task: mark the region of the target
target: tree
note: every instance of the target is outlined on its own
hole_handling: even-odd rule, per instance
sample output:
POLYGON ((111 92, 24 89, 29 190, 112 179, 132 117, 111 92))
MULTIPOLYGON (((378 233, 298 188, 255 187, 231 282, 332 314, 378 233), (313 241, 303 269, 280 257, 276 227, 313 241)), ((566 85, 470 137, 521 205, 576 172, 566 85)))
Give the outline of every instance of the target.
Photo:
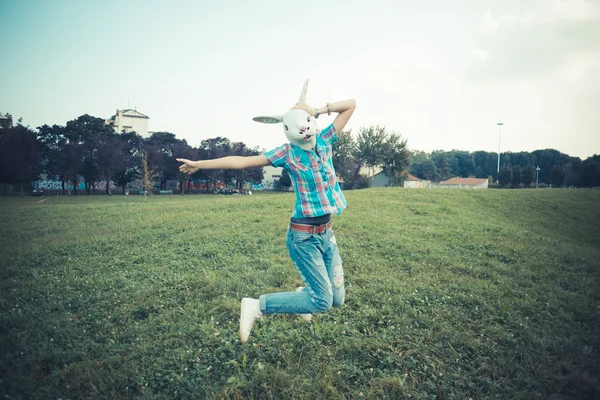
POLYGON ((521 168, 521 183, 527 187, 528 187, 532 184, 535 179, 535 168, 533 165, 529 164, 521 168))
MULTIPOLYGON (((261 182, 263 178, 263 167, 256 167, 258 168, 253 168, 233 170, 228 170, 224 171, 224 178, 229 183, 235 182, 235 188, 243 191, 246 180, 257 182, 261 182)), ((242 142, 235 142, 231 144, 231 150, 229 155, 246 157, 259 155, 261 151, 257 148, 248 148, 246 144, 242 142)))
POLYGON ((348 182, 352 180, 354 173, 354 168, 355 162, 354 157, 356 144, 350 130, 348 131, 342 131, 338 133, 338 140, 332 145, 332 162, 337 175, 341 177, 344 181, 348 182))
POLYGON ((384 142, 382 148, 382 161, 383 169, 390 179, 391 186, 399 185, 405 174, 410 163, 410 153, 407 147, 407 140, 402 138, 401 134, 391 133, 384 142))
MULTIPOLYGON (((77 172, 83 176, 88 194, 94 189, 94 183, 100 176, 100 171, 98 170, 97 147, 98 139, 103 135, 115 134, 110 126, 106 125, 103 119, 84 114, 76 119, 67 122, 65 129, 65 136, 69 143, 76 145, 78 149, 77 153, 81 158, 80 168, 77 172)), ((76 188, 76 177, 74 178, 76 188)))
MULTIPOLYGON (((208 139, 202 141, 198 150, 198 158, 202 160, 205 159, 213 159, 223 157, 229 155, 231 150, 231 143, 229 139, 222 137, 218 137, 214 138, 208 139)), ((216 184, 218 179, 223 177, 224 174, 223 170, 200 170, 198 176, 204 176, 213 183, 213 192, 216 192, 216 184)), ((207 192, 209 189, 207 184, 207 186, 207 192)))
POLYGON ((97 163, 100 174, 104 179, 106 183, 106 194, 112 196, 111 183, 117 172, 118 171, 123 170, 127 162, 124 143, 117 136, 114 132, 109 133, 103 133, 99 134, 96 141, 97 153, 97 163))
POLYGON ((291 179, 287 170, 283 169, 281 177, 275 182, 275 189, 280 191, 284 191, 289 189, 292 186, 291 179))
POLYGON ((584 187, 600 187, 600 156, 595 155, 583 161, 583 167, 581 173, 581 181, 584 187))
MULTIPOLYGON (((446 152, 440 151, 435 151, 431 153, 431 159, 435 165, 435 173, 433 173, 436 180, 438 179, 442 181, 446 180, 452 177, 448 160, 448 156, 446 152)), ((429 170, 432 168, 428 166, 429 170)))
POLYGON ((21 194, 24 195, 24 185, 36 179, 41 171, 41 154, 35 133, 28 128, 18 123, 18 125, 8 130, 1 130, 0 141, 0 181, 9 184, 20 184, 21 190, 21 194))
POLYGON ((147 194, 151 194, 151 191, 153 187, 153 180, 158 174, 148 166, 147 157, 147 153, 144 151, 142 151, 141 159, 142 167, 142 176, 144 192, 144 201, 147 201, 147 194))
POLYGON ((571 162, 566 166, 565 175, 565 180, 562 185, 569 187, 573 186, 577 187, 582 186, 581 179, 581 172, 583 168, 583 163, 580 158, 572 157, 570 158, 571 162))
POLYGON ((513 175, 511 183, 513 187, 519 187, 519 186, 521 182, 521 167, 517 165, 511 165, 512 171, 512 175, 513 175))
POLYGON ((512 167, 509 165, 505 165, 500 168, 499 179, 499 181, 500 185, 505 186, 509 186, 511 183, 513 179, 513 174, 512 167))
POLYGON ((374 168, 382 163, 383 160, 384 146, 387 134, 384 127, 380 126, 371 126, 367 128, 361 128, 358 135, 356 143, 356 158, 362 162, 366 166, 370 168, 369 179, 374 175, 374 168))
MULTIPOLYGON (((188 145, 186 140, 178 140, 174 145, 173 150, 176 158, 193 159, 198 151, 192 147, 188 145)), ((190 174, 186 174, 179 172, 178 167, 176 163, 177 173, 180 189, 180 194, 183 195, 184 191, 185 182, 190 180, 190 174)))
POLYGON ((167 132, 155 132, 146 140, 149 162, 156 172, 160 183, 160 189, 162 190, 166 189, 166 183, 168 180, 175 179, 179 174, 178 165, 176 158, 174 149, 179 141, 173 133, 167 132))
POLYGON ((423 164, 425 160, 429 159, 429 155, 423 151, 413 151, 411 154, 411 162, 408 170, 411 174, 416 176, 423 179, 423 164))
POLYGON ((564 169, 561 165, 557 164, 551 168, 549 173, 550 183, 551 183, 553 187, 561 187, 564 181, 565 177, 565 171, 564 169))
POLYGON ((135 132, 124 132, 117 135, 118 140, 123 144, 121 144, 125 158, 125 163, 121 165, 115 172, 116 185, 120 185, 124 194, 126 192, 127 184, 131 182, 142 174, 140 167, 141 165, 141 156, 143 147, 144 139, 135 132))
POLYGON ((468 152, 464 151, 455 151, 455 156, 457 160, 459 169, 458 175, 465 178, 468 177, 476 175, 476 169, 474 160, 473 155, 468 152))

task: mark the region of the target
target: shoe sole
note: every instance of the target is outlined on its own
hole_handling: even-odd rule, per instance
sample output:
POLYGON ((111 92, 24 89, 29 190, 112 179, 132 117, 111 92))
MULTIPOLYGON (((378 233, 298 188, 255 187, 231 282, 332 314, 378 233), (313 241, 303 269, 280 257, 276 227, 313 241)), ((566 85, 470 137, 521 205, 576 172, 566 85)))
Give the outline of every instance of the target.
POLYGON ((240 324, 239 329, 240 339, 242 343, 244 343, 248 340, 249 336, 249 334, 244 340, 242 327, 244 326, 243 322, 244 322, 243 318, 245 311, 247 300, 244 298, 241 303, 241 309, 239 322, 240 324))

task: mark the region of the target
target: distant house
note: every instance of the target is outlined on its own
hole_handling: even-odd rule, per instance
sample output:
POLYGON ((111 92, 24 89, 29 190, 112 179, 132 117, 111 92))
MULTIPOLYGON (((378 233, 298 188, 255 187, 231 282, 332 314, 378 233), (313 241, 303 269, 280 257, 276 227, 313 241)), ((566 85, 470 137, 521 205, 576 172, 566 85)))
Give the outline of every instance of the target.
POLYGON ((403 185, 403 187, 408 188, 429 188, 431 184, 431 181, 418 178, 411 174, 408 174, 408 177, 404 180, 403 185))
POLYGON ((480 178, 453 178, 439 183, 439 188, 457 188, 480 189, 488 189, 488 179, 480 178))
POLYGON ((127 109, 121 110, 117 109, 116 114, 104 122, 114 128, 117 133, 126 132, 135 132, 145 138, 149 136, 148 123, 149 117, 146 115, 141 113, 134 109, 127 109))
MULTIPOLYGON (((406 178, 401 179, 397 186, 408 188, 428 188, 431 182, 427 180, 423 180, 408 173, 406 178)), ((380 171, 373 176, 371 184, 371 187, 385 187, 394 186, 391 177, 384 171, 380 171)))

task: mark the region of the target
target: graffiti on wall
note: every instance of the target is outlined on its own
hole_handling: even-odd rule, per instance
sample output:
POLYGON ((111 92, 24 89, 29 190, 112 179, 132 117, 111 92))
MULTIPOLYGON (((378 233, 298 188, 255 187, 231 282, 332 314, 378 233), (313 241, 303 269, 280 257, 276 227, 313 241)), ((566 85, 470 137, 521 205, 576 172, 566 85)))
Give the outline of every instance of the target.
MULTIPOLYGON (((39 180, 33 182, 33 187, 39 190, 72 190, 76 187, 72 181, 64 181, 64 187, 60 180, 39 180)), ((101 191, 106 189, 106 181, 98 181, 94 183, 94 191, 101 191)), ((77 183, 77 189, 82 191, 86 189, 85 182, 81 181, 77 183)), ((111 189, 118 188, 111 180, 111 189)))
MULTIPOLYGON (((184 181, 184 191, 205 191, 210 190, 214 187, 212 183, 204 180, 200 180, 196 181, 184 181)), ((226 188, 227 186, 223 181, 217 181, 215 186, 217 190, 226 188)))

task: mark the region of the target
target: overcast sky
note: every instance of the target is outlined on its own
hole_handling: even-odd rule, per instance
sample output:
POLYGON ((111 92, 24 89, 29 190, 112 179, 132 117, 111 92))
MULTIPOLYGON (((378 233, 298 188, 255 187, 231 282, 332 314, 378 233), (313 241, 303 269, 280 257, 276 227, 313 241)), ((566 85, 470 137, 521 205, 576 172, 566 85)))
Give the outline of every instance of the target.
MULTIPOLYGON (((355 133, 360 127, 379 124, 406 137, 411 150, 452 149, 498 151, 498 122, 503 122, 501 151, 530 151, 549 147, 583 159, 600 152, 600 0, 436 0, 350 1, 346 0, 292 1, 68 1, 0 0, 0 113, 8 112, 33 128, 45 124, 63 124, 85 113, 107 119, 119 108, 134 108, 149 116, 150 131, 170 131, 195 146, 203 139, 220 136, 269 149, 286 141, 281 126, 253 123, 252 116, 283 113, 295 103, 305 78, 310 78, 308 103, 314 106, 348 98, 356 99, 358 107, 348 126, 355 133)), ((321 129, 333 119, 320 117, 321 129)))

